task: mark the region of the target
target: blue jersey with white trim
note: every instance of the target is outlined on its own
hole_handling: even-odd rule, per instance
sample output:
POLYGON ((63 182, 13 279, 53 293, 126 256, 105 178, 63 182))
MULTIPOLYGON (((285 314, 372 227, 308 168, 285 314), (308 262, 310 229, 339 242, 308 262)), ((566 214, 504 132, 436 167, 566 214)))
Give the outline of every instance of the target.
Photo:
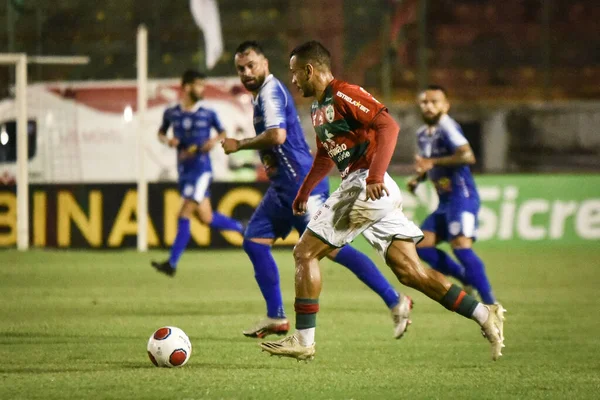
MULTIPOLYGON (((260 157, 269 179, 274 187, 281 191, 289 192, 294 196, 311 168, 313 160, 309 147, 304 136, 299 117, 293 100, 287 88, 277 79, 273 75, 269 75, 259 90, 257 96, 253 99, 254 113, 254 126, 257 136, 269 129, 281 128, 286 130, 286 141, 281 145, 275 146, 269 149, 259 151, 260 157)), ((323 179, 312 193, 323 193, 329 190, 328 179, 323 179)))
POLYGON ((214 128, 219 132, 225 131, 216 113, 212 110, 204 108, 197 103, 191 110, 184 110, 180 104, 167 108, 163 115, 163 120, 159 130, 164 133, 168 132, 169 127, 173 127, 173 136, 180 141, 177 148, 178 162, 178 171, 180 180, 198 177, 203 173, 212 171, 211 161, 208 153, 198 152, 192 157, 179 162, 179 154, 194 144, 199 149, 210 139, 211 129, 214 128))
MULTIPOLYGON (((435 158, 449 156, 455 153, 457 148, 468 143, 459 124, 447 115, 443 115, 440 119, 437 125, 431 127, 426 125, 418 129, 417 133, 418 149, 419 155, 424 158, 435 158)), ((428 173, 428 177, 433 183, 437 191, 441 203, 465 199, 479 200, 475 183, 468 164, 459 166, 434 166, 428 173)))

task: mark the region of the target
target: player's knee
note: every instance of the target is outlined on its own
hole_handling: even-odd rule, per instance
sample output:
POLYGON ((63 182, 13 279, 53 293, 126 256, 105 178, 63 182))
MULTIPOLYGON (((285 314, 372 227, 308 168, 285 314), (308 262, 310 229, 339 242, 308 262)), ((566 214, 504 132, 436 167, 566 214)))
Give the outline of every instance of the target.
POLYGON ((212 213, 198 213, 198 216, 201 223, 206 225, 210 225, 212 222, 212 213))
POLYGON ((294 247, 293 254, 296 265, 303 265, 309 262, 317 256, 312 252, 310 248, 301 241, 294 247))
POLYGON ((467 249, 472 248, 473 239, 465 236, 461 235, 454 238, 450 241, 450 246, 454 249, 467 249))

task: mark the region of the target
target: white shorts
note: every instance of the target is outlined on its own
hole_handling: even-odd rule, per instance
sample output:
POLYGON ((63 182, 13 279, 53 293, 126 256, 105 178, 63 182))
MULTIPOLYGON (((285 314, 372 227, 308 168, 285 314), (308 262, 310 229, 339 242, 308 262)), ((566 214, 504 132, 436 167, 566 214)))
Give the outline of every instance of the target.
POLYGON ((386 173, 384 179, 384 183, 389 192, 389 196, 384 195, 380 200, 366 200, 366 179, 368 175, 368 170, 359 170, 350 174, 342 182, 340 186, 327 200, 315 214, 310 221, 307 228, 327 243, 335 247, 341 247, 351 242, 361 233, 376 251, 385 259, 387 250, 393 239, 411 239, 417 242, 422 239, 423 233, 414 223, 406 218, 402 211, 402 197, 399 187, 391 177, 386 173))

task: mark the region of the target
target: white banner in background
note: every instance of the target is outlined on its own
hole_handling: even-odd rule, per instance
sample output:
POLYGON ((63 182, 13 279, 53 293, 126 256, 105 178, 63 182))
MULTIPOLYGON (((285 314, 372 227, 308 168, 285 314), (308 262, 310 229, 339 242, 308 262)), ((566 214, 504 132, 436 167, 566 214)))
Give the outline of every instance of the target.
POLYGON ((219 12, 216 0, 190 0, 190 6, 191 12, 196 23, 203 32, 205 44, 205 56, 207 68, 212 69, 219 59, 223 51, 223 42, 219 12))

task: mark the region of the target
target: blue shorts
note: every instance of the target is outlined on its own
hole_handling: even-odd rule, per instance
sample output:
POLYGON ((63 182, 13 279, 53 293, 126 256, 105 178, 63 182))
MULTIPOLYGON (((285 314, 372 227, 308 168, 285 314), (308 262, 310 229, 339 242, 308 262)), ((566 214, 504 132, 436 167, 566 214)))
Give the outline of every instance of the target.
POLYGON ((301 235, 304 232, 312 215, 318 210, 328 197, 328 192, 313 194, 311 195, 308 203, 308 212, 302 216, 294 216, 292 210, 292 203, 295 197, 295 193, 283 193, 278 191, 272 187, 269 187, 261 202, 253 214, 248 224, 244 237, 248 239, 257 238, 275 239, 287 237, 294 227, 301 235))
POLYGON ((449 241, 461 235, 470 238, 476 239, 476 230, 478 226, 478 221, 477 217, 480 205, 479 201, 475 200, 463 201, 458 202, 440 203, 437 209, 426 218, 421 226, 421 230, 434 232, 440 241, 449 241))
POLYGON ((185 178, 179 180, 179 190, 182 197, 186 199, 192 200, 199 203, 206 198, 210 198, 210 185, 212 181, 212 172, 205 172, 200 175, 196 177, 192 178, 185 178))

